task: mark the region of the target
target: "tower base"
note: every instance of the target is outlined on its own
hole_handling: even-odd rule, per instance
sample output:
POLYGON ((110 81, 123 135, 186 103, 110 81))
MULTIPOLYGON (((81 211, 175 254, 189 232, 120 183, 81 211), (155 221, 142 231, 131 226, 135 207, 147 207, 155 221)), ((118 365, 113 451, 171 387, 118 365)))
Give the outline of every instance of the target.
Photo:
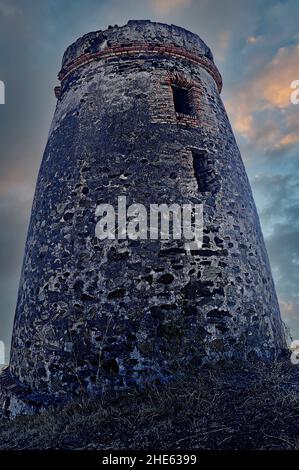
POLYGON ((61 397, 57 398, 46 394, 36 393, 13 377, 8 366, 0 372, 0 418, 13 418, 20 415, 32 415, 42 411, 46 411, 47 407, 66 403, 67 400, 61 397))

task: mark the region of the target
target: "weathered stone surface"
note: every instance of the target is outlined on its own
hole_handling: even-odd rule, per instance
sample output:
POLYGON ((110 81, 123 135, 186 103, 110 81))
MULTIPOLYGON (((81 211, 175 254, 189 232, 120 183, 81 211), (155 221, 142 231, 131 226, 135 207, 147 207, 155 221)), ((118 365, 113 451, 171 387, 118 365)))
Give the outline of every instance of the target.
MULTIPOLYGON (((61 89, 56 88, 57 106, 40 170, 29 229, 15 320, 9 376, 28 390, 58 399, 83 392, 99 393, 110 387, 120 388, 153 380, 166 380, 190 363, 200 365, 223 357, 275 359, 285 345, 279 310, 259 221, 244 166, 219 94, 221 78, 214 64, 211 52, 199 37, 181 28, 147 21, 132 21, 123 27, 87 34, 67 49, 63 60, 61 89), (204 243, 202 248, 187 254, 181 241, 113 240, 100 241, 95 236, 95 208, 101 201, 116 205, 119 195, 126 195, 128 205, 136 202, 148 206, 153 203, 204 203, 204 243), (192 95, 193 116, 175 113, 171 84, 186 87, 192 95), (192 155, 194 151, 204 157, 197 169, 193 168, 192 155)), ((19 410, 21 405, 12 406, 18 392, 9 394, 2 377, 1 394, 6 396, 4 408, 19 410)))

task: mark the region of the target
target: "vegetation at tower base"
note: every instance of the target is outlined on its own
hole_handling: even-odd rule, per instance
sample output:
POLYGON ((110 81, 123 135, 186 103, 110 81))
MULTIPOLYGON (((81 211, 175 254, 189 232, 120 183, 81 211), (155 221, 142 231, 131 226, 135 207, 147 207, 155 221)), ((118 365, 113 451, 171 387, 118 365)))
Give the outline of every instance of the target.
POLYGON ((1 409, 16 415, 37 402, 47 404, 84 394, 100 396, 111 390, 118 390, 181 378, 187 367, 199 367, 225 359, 274 361, 286 347, 278 305, 260 225, 247 176, 220 95, 222 81, 209 49, 198 36, 176 26, 144 21, 130 21, 127 25, 85 35, 66 50, 60 74, 61 87, 54 90, 58 100, 37 183, 25 252, 14 326, 10 365, 0 378, 1 409), (95 211, 98 204, 107 203, 117 206, 117 197, 126 194, 127 204, 173 204, 202 203, 204 208, 204 235, 202 248, 186 253, 183 240, 98 240, 95 236, 95 211))
POLYGON ((152 450, 222 450, 254 449, 273 450, 283 449, 288 450, 299 449, 299 423, 297 418, 299 411, 298 377, 299 369, 291 365, 288 361, 268 366, 260 362, 246 369, 227 363, 204 367, 199 375, 189 370, 187 378, 157 387, 147 387, 143 390, 131 389, 110 393, 98 400, 85 396, 62 408, 54 408, 35 416, 20 416, 11 421, 0 421, 0 450, 9 449, 34 449, 119 450, 141 449, 152 450))

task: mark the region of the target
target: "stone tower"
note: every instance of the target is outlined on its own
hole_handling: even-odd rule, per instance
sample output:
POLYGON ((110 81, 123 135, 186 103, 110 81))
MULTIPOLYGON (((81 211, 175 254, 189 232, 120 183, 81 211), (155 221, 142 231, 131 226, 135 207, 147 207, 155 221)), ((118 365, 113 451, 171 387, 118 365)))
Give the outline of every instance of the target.
POLYGON ((180 27, 147 21, 129 21, 127 25, 87 34, 70 46, 65 53, 59 77, 62 85, 54 90, 58 100, 38 179, 27 240, 13 333, 10 366, 2 376, 2 407, 20 412, 23 402, 43 403, 85 391, 96 394, 110 387, 120 388, 153 380, 167 380, 191 365, 196 366, 223 358, 274 360, 283 349, 285 344, 278 305, 262 234, 250 187, 236 142, 220 96, 222 80, 210 50, 198 36, 180 27), (99 240, 95 235, 97 204, 108 203, 117 206, 118 196, 127 196, 127 204, 203 203, 204 235, 202 248, 187 253, 181 240, 99 240))

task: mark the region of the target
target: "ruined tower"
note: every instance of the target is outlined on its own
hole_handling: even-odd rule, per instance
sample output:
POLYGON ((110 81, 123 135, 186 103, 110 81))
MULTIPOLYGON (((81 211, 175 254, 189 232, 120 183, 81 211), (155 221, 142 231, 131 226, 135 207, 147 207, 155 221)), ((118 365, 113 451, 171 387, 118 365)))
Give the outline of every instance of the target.
POLYGON ((57 105, 38 179, 27 240, 14 326, 10 365, 0 380, 3 408, 20 411, 23 402, 40 403, 86 391, 92 394, 114 387, 121 388, 154 380, 163 381, 175 376, 191 365, 196 367, 224 358, 273 360, 278 356, 285 344, 278 305, 262 234, 250 187, 236 142, 220 96, 222 80, 210 50, 198 36, 180 27, 147 21, 129 21, 127 25, 84 35, 66 50, 59 76, 62 85, 56 88, 57 105), (204 234, 202 247, 187 253, 182 240, 99 240, 95 235, 97 204, 108 203, 117 206, 117 198, 124 194, 128 204, 203 203, 204 234))

